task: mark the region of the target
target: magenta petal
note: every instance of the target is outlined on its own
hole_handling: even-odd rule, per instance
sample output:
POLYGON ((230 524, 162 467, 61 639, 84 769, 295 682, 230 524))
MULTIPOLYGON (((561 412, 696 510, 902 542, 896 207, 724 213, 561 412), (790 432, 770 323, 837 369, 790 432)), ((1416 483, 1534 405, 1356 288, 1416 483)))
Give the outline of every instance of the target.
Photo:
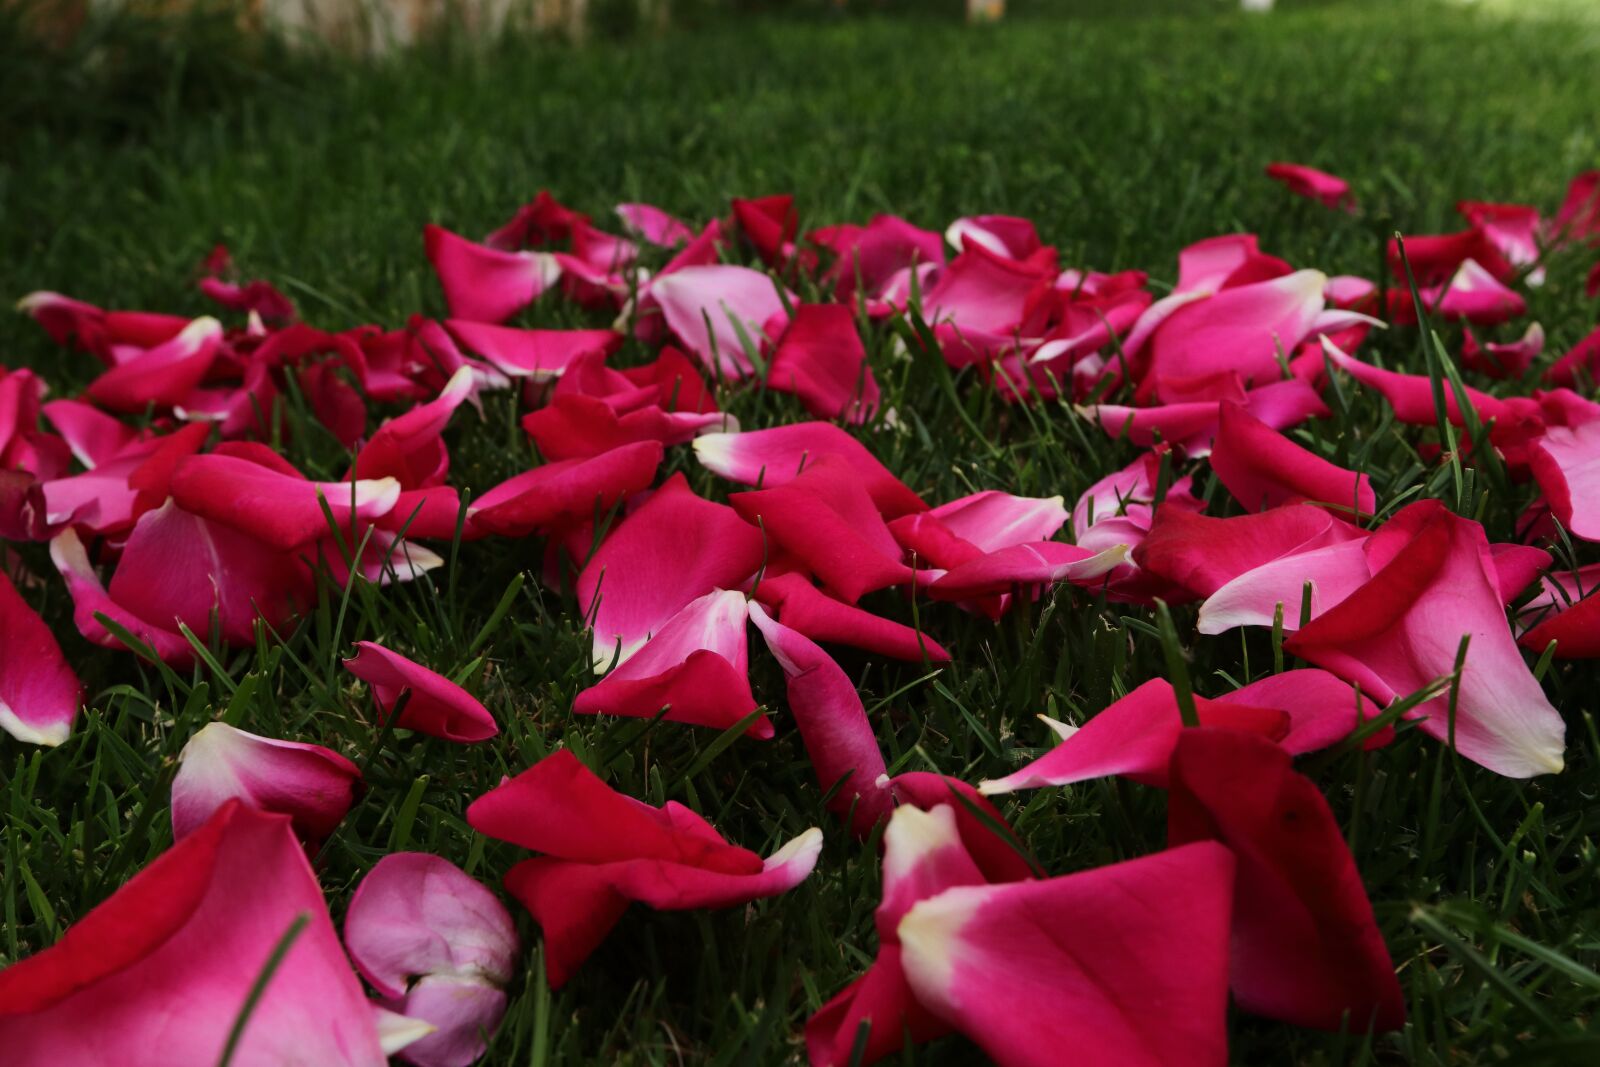
POLYGON ((893 777, 890 784, 899 807, 915 807, 929 812, 943 805, 954 811, 957 830, 964 846, 987 881, 1006 882, 1033 877, 1035 872, 1024 847, 998 809, 973 786, 964 781, 930 772, 905 772, 893 777))
POLYGON ((927 510, 926 503, 894 476, 861 442, 837 426, 824 422, 806 422, 741 433, 706 434, 693 442, 697 460, 708 469, 738 484, 768 488, 781 486, 797 478, 804 469, 826 455, 835 455, 849 464, 855 476, 886 519, 927 510))
POLYGON ((1234 864, 1225 847, 1204 843, 1062 877, 989 886, 955 887, 916 905, 899 924, 903 969, 920 1003, 973 1040, 1003 1067, 1055 1067, 1067 1049, 1076 1062, 1134 1067, 1167 1067, 1172 1064, 1219 1067, 1227 1062, 1226 1021, 1229 923, 1234 864))
POLYGON ((1284 632, 1299 630, 1306 601, 1305 585, 1310 584, 1309 619, 1314 619, 1340 602, 1369 580, 1372 574, 1363 540, 1350 540, 1302 551, 1294 551, 1240 573, 1213 592, 1200 607, 1198 631, 1212 636, 1240 626, 1275 626, 1280 606, 1284 632))
POLYGON ((287 819, 230 803, 76 923, 55 946, 0 972, 0 1043, 13 1067, 60 1067, 67 1064, 112 1064, 143 1067, 217 1063, 234 1021, 275 946, 298 917, 308 920, 255 1006, 231 1062, 236 1067, 268 1067, 295 1062, 331 1067, 384 1067, 386 1061, 371 1008, 346 960, 315 877, 287 819))
POLYGON ((926 660, 937 663, 949 662, 949 653, 928 635, 910 627, 878 616, 830 596, 816 587, 802 574, 788 574, 776 577, 764 577, 752 595, 776 615, 782 624, 817 642, 844 644, 892 658, 914 662, 926 660))
POLYGON ((536 299, 560 278, 560 267, 553 255, 539 252, 503 251, 475 243, 432 224, 424 228, 426 253, 438 276, 451 314, 454 318, 493 323, 504 321, 536 299))
POLYGON ((590 458, 565 460, 544 465, 518 475, 486 491, 471 504, 468 513, 469 526, 476 534, 490 533, 511 537, 524 537, 534 532, 548 532, 557 527, 592 521, 597 514, 604 515, 625 498, 650 486, 664 455, 660 442, 645 441, 620 446, 590 458))
POLYGON ((1300 164, 1279 162, 1266 166, 1267 176, 1283 184, 1294 194, 1321 202, 1323 206, 1334 209, 1353 210, 1355 205, 1349 182, 1333 174, 1300 164))
POLYGON ((519 945, 512 917, 492 892, 445 859, 425 853, 407 852, 385 855, 363 878, 351 899, 344 926, 346 947, 360 972, 385 998, 402 999, 412 979, 431 976, 477 980, 493 987, 504 986, 514 974, 519 945))
POLYGON ((358 655, 344 661, 345 668, 353 675, 371 685, 376 706, 386 714, 394 707, 403 691, 410 693, 396 726, 452 741, 473 742, 486 740, 498 735, 498 726, 486 708, 462 688, 443 676, 374 642, 360 640, 356 645, 358 655))
POLYGON ((172 820, 175 840, 198 830, 218 809, 234 798, 255 809, 291 816, 296 831, 309 841, 319 842, 329 837, 352 805, 361 778, 358 768, 346 758, 322 746, 263 737, 215 721, 198 730, 185 745, 172 786, 172 820))
POLYGON ((669 248, 693 239, 694 232, 689 226, 661 209, 652 205, 641 203, 623 203, 616 206, 616 212, 621 219, 625 230, 632 236, 656 245, 669 248))
POLYGON ((417 1067, 468 1067, 482 1057, 487 1047, 484 1035, 494 1035, 509 1005, 504 989, 479 977, 441 974, 429 974, 418 979, 398 1005, 406 1018, 435 1027, 432 1032, 408 1044, 398 1052, 398 1058, 417 1067))
POLYGON ((843 1067, 850 1062, 860 1025, 870 1023, 870 1031, 860 1063, 871 1064, 899 1050, 907 1039, 914 1045, 942 1036, 950 1029, 918 1003, 902 972, 898 928, 901 920, 915 903, 955 886, 984 884, 984 877, 967 851, 957 828, 955 809, 946 803, 925 811, 911 806, 896 809, 883 834, 882 900, 874 915, 880 942, 877 957, 870 969, 821 1008, 806 1024, 807 1055, 813 1067, 843 1067))
POLYGON ((476 800, 468 809, 468 822, 479 832, 549 854, 520 863, 505 877, 508 890, 528 907, 543 930, 549 980, 559 986, 606 935, 632 899, 666 910, 725 906, 783 892, 808 876, 822 845, 820 830, 809 829, 765 860, 726 841, 698 815, 674 802, 657 809, 614 791, 566 750, 560 750, 476 800))
MULTIPOLYGON (((1361 697, 1359 710, 1357 693, 1353 686, 1325 670, 1301 669, 1268 676, 1217 698, 1215 703, 1248 705, 1253 707, 1281 709, 1289 715, 1289 733, 1277 742, 1290 755, 1299 755, 1319 750, 1341 741, 1361 722, 1374 716, 1378 710, 1370 699, 1361 697)), ((1366 748, 1381 747, 1393 738, 1393 728, 1385 728, 1367 741, 1366 748)))
POLYGON ((768 388, 796 395, 813 416, 857 423, 865 422, 876 412, 880 397, 851 308, 841 304, 800 304, 771 357, 768 375, 768 388))
POLYGON ((1008 546, 953 568, 929 586, 929 595, 936 600, 966 601, 1009 592, 1014 587, 1048 586, 1065 580, 1089 585, 1122 563, 1126 556, 1126 546, 1119 544, 1097 553, 1079 546, 1053 541, 1039 541, 1008 546))
POLYGON ((52 746, 67 740, 83 695, 83 688, 46 624, 21 597, 0 566, 0 728, 21 741, 52 746))
POLYGON ((113 411, 140 413, 150 406, 167 407, 183 403, 206 375, 217 355, 223 338, 223 329, 217 320, 205 316, 193 321, 174 338, 140 353, 137 357, 108 370, 89 385, 85 395, 113 411))
POLYGON ((172 501, 138 519, 107 589, 113 602, 156 626, 176 630, 180 621, 202 639, 211 633, 213 612, 222 638, 230 644, 252 643, 258 618, 277 628, 310 600, 309 584, 299 560, 231 527, 187 513, 172 501))
POLYGON ((695 494, 681 473, 673 476, 606 538, 582 570, 576 586, 579 608, 593 629, 593 663, 598 672, 625 661, 687 604, 717 589, 739 588, 758 570, 764 557, 761 531, 745 522, 732 508, 707 501, 695 494))
MULTIPOLYGON (((1092 717, 1082 728, 1061 727, 1071 732, 1048 753, 1005 778, 982 782, 979 788, 986 795, 997 795, 1025 789, 1064 785, 1110 775, 1122 775, 1146 784, 1165 785, 1171 755, 1184 724, 1171 684, 1162 679, 1147 682, 1092 717)), ((1195 697, 1196 710, 1202 724, 1260 734, 1274 739, 1284 736, 1290 727, 1286 713, 1265 707, 1244 706, 1242 702, 1226 703, 1195 697)))
POLYGON ((193 649, 176 630, 157 627, 114 602, 97 576, 75 531, 69 528, 55 537, 50 546, 52 560, 64 580, 74 604, 74 621, 80 633, 91 642, 106 648, 123 649, 125 645, 99 622, 96 616, 103 615, 120 625, 151 648, 161 660, 169 664, 182 666, 194 662, 193 649))
MULTIPOLYGON (((1363 384, 1378 391, 1391 405, 1399 421, 1415 425, 1433 425, 1437 419, 1433 395, 1433 382, 1427 375, 1414 375, 1384 370, 1354 359, 1325 339, 1323 345, 1329 360, 1363 384)), ((1505 408, 1503 401, 1468 387, 1466 392, 1478 415, 1483 421, 1503 416, 1505 408)), ((1452 386, 1444 382, 1447 417, 1456 426, 1465 426, 1465 419, 1452 386)))
POLYGON ((1170 838, 1174 845, 1192 847, 1189 842, 1217 841, 1228 847, 1237 859, 1230 972, 1234 995, 1243 1009, 1294 1024, 1328 1030, 1381 1031, 1398 1029, 1405 1021, 1405 999, 1353 859, 1325 799, 1315 784, 1292 769, 1290 753, 1264 739, 1216 730, 1186 730, 1173 757, 1169 820, 1170 838))
MULTIPOLYGON (((1269 380, 1276 376, 1278 352, 1291 352, 1306 335, 1324 306, 1323 288, 1327 278, 1318 271, 1304 270, 1282 277, 1228 289, 1178 309, 1158 327, 1150 342, 1150 368, 1145 381, 1159 391, 1162 380, 1189 378, 1232 370, 1243 377, 1269 380)), ((1140 392, 1153 391, 1143 383, 1140 392)))
POLYGON ((349 478, 353 480, 371 480, 391 477, 398 480, 402 489, 411 490, 442 484, 448 471, 450 457, 441 437, 454 412, 469 396, 473 387, 473 374, 470 368, 462 367, 454 372, 437 397, 383 424, 358 453, 349 478))
MULTIPOLYGON (((606 714, 651 718, 666 709, 665 719, 726 730, 758 707, 748 682, 746 606, 743 593, 717 589, 689 603, 666 621, 642 647, 595 685, 577 694, 573 710, 580 714, 606 714)), ((749 728, 752 736, 765 739, 774 735, 771 723, 762 715, 749 728)))
POLYGON ((1145 539, 1133 552, 1138 565, 1200 597, 1208 597, 1232 580, 1277 559, 1364 537, 1364 532, 1323 509, 1301 505, 1290 505, 1257 514, 1228 518, 1207 517, 1187 508, 1160 507, 1145 539))
POLYGON ((372 520, 389 513, 399 499, 401 486, 394 478, 354 482, 312 482, 299 475, 293 477, 234 455, 211 454, 186 457, 175 467, 170 489, 179 506, 192 514, 231 526, 279 549, 288 550, 329 535, 330 529, 324 506, 348 538, 355 519, 372 520))
POLYGON ((580 330, 518 329, 453 318, 445 323, 447 329, 466 348, 480 355, 502 373, 512 378, 531 378, 537 381, 558 377, 579 358, 593 354, 607 355, 615 351, 624 338, 612 330, 580 330))
POLYGON ((848 461, 830 455, 814 459, 798 477, 772 488, 732 494, 729 501, 745 520, 759 527, 768 541, 800 559, 838 598, 853 604, 868 592, 911 582, 912 571, 900 561, 901 551, 848 461))
POLYGON ((823 792, 832 794, 827 806, 836 814, 849 818, 856 833, 864 837, 892 806, 884 760, 856 687, 834 661, 807 637, 771 619, 756 602, 749 605, 749 617, 762 633, 768 648, 783 667, 787 682, 788 703, 823 792))
POLYGON ((116 457, 141 435, 136 429, 80 400, 62 399, 43 404, 42 413, 68 443, 74 455, 87 470, 116 457))
POLYGON ((1257 510, 1308 500, 1369 515, 1375 510, 1375 496, 1367 476, 1341 468, 1290 441, 1237 404, 1225 402, 1221 405, 1219 431, 1209 462, 1225 487, 1248 510, 1257 510))

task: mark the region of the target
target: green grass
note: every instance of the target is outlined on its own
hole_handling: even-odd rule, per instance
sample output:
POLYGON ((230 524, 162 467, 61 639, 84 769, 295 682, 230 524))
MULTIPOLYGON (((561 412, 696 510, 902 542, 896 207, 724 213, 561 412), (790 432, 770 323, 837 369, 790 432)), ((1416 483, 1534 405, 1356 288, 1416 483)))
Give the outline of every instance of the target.
MULTIPOLYGON (((1600 163, 1600 24, 1577 4, 1288 4, 1269 18, 1240 17, 1225 4, 1146 2, 1112 15, 1105 4, 1015 3, 1011 21, 976 31, 932 17, 750 18, 656 39, 598 43, 576 50, 517 40, 478 54, 455 43, 374 65, 265 59, 217 31, 195 48, 157 36, 59 69, 16 51, 0 111, 0 295, 51 287, 103 305, 202 312, 194 267, 214 242, 227 241, 245 272, 278 280, 314 324, 335 328, 444 310, 420 246, 423 222, 483 233, 541 186, 600 219, 617 200, 646 199, 696 219, 724 211, 728 196, 793 190, 809 225, 895 211, 931 227, 973 211, 1026 213, 1071 264, 1173 277, 1181 244, 1242 228, 1297 265, 1372 275, 1386 231, 1454 228, 1453 201, 1467 197, 1555 204, 1571 173, 1600 163), (1259 173, 1274 158, 1319 164, 1354 179, 1368 211, 1355 221, 1291 198, 1259 173)), ((217 716, 259 733, 327 743, 366 764, 369 791, 320 858, 336 919, 357 879, 386 851, 438 851, 494 885, 516 852, 470 833, 465 803, 561 744, 572 747, 630 795, 692 804, 736 842, 763 851, 814 823, 828 832, 818 873, 788 896, 723 913, 658 914, 636 907, 567 988, 552 996, 530 963, 487 1063, 792 1062, 805 1018, 871 960, 878 856, 827 816, 784 707, 781 673, 755 650, 753 685, 779 721, 774 743, 737 742, 704 762, 716 734, 681 726, 575 719, 567 709, 584 680, 588 645, 571 602, 535 583, 541 545, 497 540, 468 545, 430 584, 335 591, 296 631, 187 674, 146 669, 77 637, 59 584, 34 593, 91 689, 91 711, 71 741, 48 753, 0 739, 2 962, 37 951, 170 843, 165 799, 175 756, 193 729, 217 716), (465 682, 496 713, 505 733, 483 747, 379 734, 337 659, 363 638, 379 639, 465 682)), ((1369 1042, 1233 1017, 1234 1060, 1250 1064, 1594 1062, 1600 1045, 1590 1019, 1600 1001, 1600 747, 1594 667, 1555 665, 1544 684, 1569 721, 1568 769, 1560 777, 1513 783, 1451 758, 1440 745, 1409 733, 1390 748, 1326 763, 1317 776, 1347 832, 1412 1004, 1408 1028, 1369 1042)), ((974 780, 1004 772, 1048 741, 1035 713, 1078 721, 1166 668, 1159 642, 1121 621, 1151 614, 1068 591, 994 625, 923 604, 921 622, 957 656, 940 674, 839 651, 867 703, 892 771, 929 768, 974 780)), ((1009 409, 975 382, 956 381, 964 419, 940 384, 943 366, 893 361, 887 331, 870 339, 875 368, 906 428, 870 437, 881 458, 932 501, 984 488, 1069 498, 1130 458, 1061 407, 1009 409)), ((1155 851, 1166 837, 1161 793, 1105 781, 1013 798, 1005 810, 1048 872, 1063 873, 1155 851)), ((1425 467, 1379 401, 1352 388, 1336 419, 1298 435, 1332 456, 1364 455, 1382 504, 1415 487, 1458 504, 1449 472, 1425 467)), ((480 491, 530 462, 508 396, 452 425, 452 483, 480 491)), ((1267 635, 1196 637, 1188 608, 1174 612, 1198 692, 1212 696, 1271 668, 1267 635)), ((1576 265, 1561 262, 1530 302, 1558 354, 1595 324, 1576 265)), ((91 360, 53 348, 30 321, 0 317, 0 358, 37 367, 64 394, 92 376, 91 360)), ((748 428, 802 417, 788 399, 748 392, 725 398, 748 428)), ((305 426, 289 455, 313 476, 338 477, 345 457, 305 426)), ((1489 536, 1505 540, 1534 489, 1518 485, 1486 502, 1489 536)), ((1384 360, 1419 369, 1415 334, 1395 330, 1375 343, 1384 360)), ((953 1038, 915 1053, 907 1062, 969 1063, 975 1050, 953 1038)), ((727 491, 679 449, 669 459, 704 494, 727 491)), ((528 321, 576 323, 574 310, 543 303, 528 321)), ((868 606, 909 620, 905 603, 881 593, 868 606)), ((29 566, 51 574, 42 545, 19 547, 29 566)))

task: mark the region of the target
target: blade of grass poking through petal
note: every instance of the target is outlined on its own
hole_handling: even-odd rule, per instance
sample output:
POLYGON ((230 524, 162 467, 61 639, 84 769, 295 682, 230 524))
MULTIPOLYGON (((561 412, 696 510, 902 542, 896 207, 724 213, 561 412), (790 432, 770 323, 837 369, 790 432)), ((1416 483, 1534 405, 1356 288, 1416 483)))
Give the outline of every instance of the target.
POLYGON ((250 1018, 268 986, 290 949, 311 920, 311 915, 305 911, 297 915, 275 945, 248 993, 231 1028, 217 1067, 230 1067, 250 1018))
POLYGON ((1185 727, 1196 727, 1200 725, 1186 660, 1167 604, 1162 599, 1156 599, 1156 606, 1162 644, 1169 680, 1173 687, 1181 719, 1185 727))

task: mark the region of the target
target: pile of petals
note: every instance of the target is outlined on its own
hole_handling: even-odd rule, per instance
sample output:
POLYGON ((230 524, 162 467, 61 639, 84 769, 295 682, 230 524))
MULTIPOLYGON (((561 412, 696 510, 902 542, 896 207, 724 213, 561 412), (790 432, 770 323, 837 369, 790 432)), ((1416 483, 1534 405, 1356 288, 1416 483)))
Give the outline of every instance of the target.
MULTIPOLYGON (((753 747, 792 728, 815 771, 810 803, 883 852, 876 961, 810 1019, 805 1040, 813 1064, 868 1062, 955 1031, 1004 1064, 1054 1063, 1067 1042, 1090 1064, 1226 1063, 1227 1006, 1303 1027, 1382 1031, 1402 1025, 1405 1006, 1367 895, 1325 799, 1291 761, 1314 750, 1381 747, 1412 726, 1493 772, 1520 779, 1563 769, 1565 727, 1528 658, 1600 656, 1600 561, 1555 570, 1548 546, 1600 544, 1599 329, 1557 353, 1522 292, 1600 246, 1600 171, 1577 177, 1554 216, 1517 203, 1462 202, 1463 230, 1393 241, 1384 279, 1329 275, 1264 252, 1254 234, 1220 234, 1179 251, 1174 282, 1065 264, 1026 218, 975 214, 935 232, 890 215, 805 229, 793 196, 733 199, 725 216, 693 225, 649 204, 618 204, 614 232, 543 193, 480 241, 430 223, 422 235, 447 314, 329 331, 309 324, 271 282, 242 279, 221 246, 203 263, 198 287, 219 317, 118 309, 41 291, 19 305, 86 373, 81 395, 56 399, 36 371, 0 368, 0 539, 47 547, 83 642, 177 667, 287 637, 328 591, 426 580, 455 541, 531 541, 538 574, 591 639, 571 712, 732 731, 753 747), (931 773, 889 774, 878 728, 836 654, 938 665, 953 657, 933 634, 963 611, 983 624, 1051 594, 1143 606, 1197 604, 1200 640, 1241 627, 1271 628, 1308 665, 1207 698, 1152 679, 1078 725, 1045 721, 1046 754, 979 786, 931 773), (916 483, 901 422, 874 374, 892 360, 1085 425, 1134 457, 1074 496, 1021 497, 996 484, 947 500, 916 483), (1110 776, 1167 794, 1169 849, 1049 878, 988 798, 1110 776), (1355 393, 1374 395, 1430 462, 1477 467, 1531 493, 1515 542, 1365 470, 1324 422, 1355 393), (497 391, 515 406, 534 461, 496 485, 463 485, 450 451, 497 391), (1364 350, 1377 329, 1418 325, 1453 342, 1404 368, 1364 350), (745 430, 724 407, 751 393, 783 393, 778 423, 745 430), (291 462, 305 436, 335 441, 349 459, 327 469, 291 462), (783 696, 752 687, 750 629, 783 676, 783 696), (582 329, 532 325, 556 301, 591 319, 582 329), (1137 1024, 1157 1002, 1164 1026, 1137 1024)), ((524 956, 514 921, 492 890, 439 856, 399 852, 372 865, 349 902, 341 946, 311 863, 370 787, 348 754, 222 719, 188 736, 171 787, 173 846, 48 948, 0 973, 0 1040, 16 1064, 215 1062, 261 968, 282 955, 230 1062, 465 1067, 492 1042, 524 956)), ((566 984, 635 902, 659 910, 741 907, 795 889, 821 860, 822 830, 775 835, 764 859, 682 804, 644 805, 563 747, 471 802, 469 827, 531 854, 496 874, 537 923, 549 985, 566 984)), ((378 633, 352 643, 343 665, 373 734, 482 745, 500 734, 477 671, 378 633)), ((82 643, 63 648, 34 605, 45 578, 0 548, 0 729, 26 744, 64 745, 83 706, 82 643)), ((1358 216, 1352 183, 1303 164, 1273 163, 1267 174, 1293 193, 1358 216)))

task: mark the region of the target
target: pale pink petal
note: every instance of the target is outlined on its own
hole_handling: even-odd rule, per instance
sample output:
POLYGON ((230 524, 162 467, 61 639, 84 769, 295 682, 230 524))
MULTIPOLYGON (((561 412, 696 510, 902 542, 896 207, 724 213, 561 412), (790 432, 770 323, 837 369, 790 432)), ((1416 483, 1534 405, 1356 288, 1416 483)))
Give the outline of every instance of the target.
POLYGON ((768 322, 785 314, 784 302, 771 278, 762 272, 739 266, 716 265, 687 267, 654 278, 649 292, 663 313, 667 326, 708 371, 730 380, 739 380, 755 372, 745 348, 745 340, 759 351, 766 339, 764 328, 768 322))
POLYGON ((425 852, 403 852, 384 856, 362 879, 351 899, 344 923, 345 945, 359 970, 385 998, 402 999, 412 979, 431 975, 479 979, 503 987, 514 975, 520 945, 511 916, 493 893, 446 859, 425 852))

